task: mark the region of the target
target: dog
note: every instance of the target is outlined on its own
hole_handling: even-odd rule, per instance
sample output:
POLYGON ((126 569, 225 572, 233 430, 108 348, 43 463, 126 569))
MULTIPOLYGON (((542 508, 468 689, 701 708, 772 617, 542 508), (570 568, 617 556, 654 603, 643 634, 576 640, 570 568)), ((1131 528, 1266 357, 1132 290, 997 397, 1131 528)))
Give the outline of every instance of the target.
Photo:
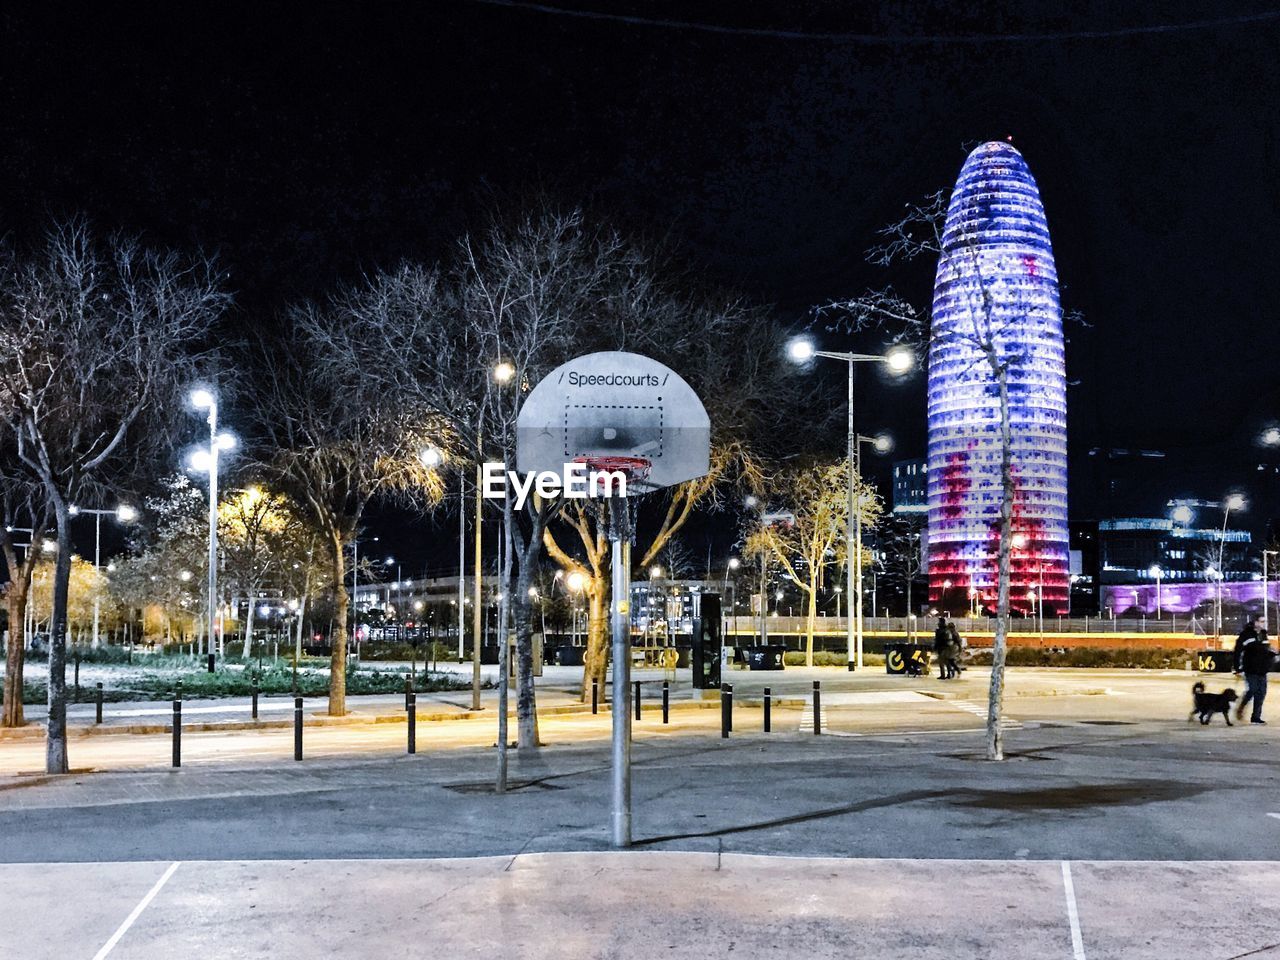
POLYGON ((1228 726, 1233 726, 1230 719, 1231 704, 1238 698, 1234 689, 1228 689, 1220 693, 1205 693, 1205 683, 1197 681, 1192 687, 1194 707, 1188 718, 1188 722, 1198 714, 1201 725, 1208 725, 1215 713, 1221 713, 1228 726))

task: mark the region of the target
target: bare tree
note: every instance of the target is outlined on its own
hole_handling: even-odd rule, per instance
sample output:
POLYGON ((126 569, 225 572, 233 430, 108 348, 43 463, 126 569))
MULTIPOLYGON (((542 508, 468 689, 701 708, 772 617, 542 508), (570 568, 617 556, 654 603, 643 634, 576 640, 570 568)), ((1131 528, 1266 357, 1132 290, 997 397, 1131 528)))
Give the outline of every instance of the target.
POLYGON ((913 612, 913 589, 917 579, 924 569, 921 545, 926 519, 922 514, 891 515, 881 532, 880 541, 883 549, 886 578, 890 585, 900 586, 905 596, 905 615, 909 618, 913 612))
POLYGON ((38 481, 56 527, 58 541, 49 663, 46 771, 57 774, 68 771, 65 680, 67 591, 71 567, 71 507, 77 499, 125 478, 166 448, 181 390, 191 381, 202 358, 199 345, 229 302, 212 261, 144 249, 137 241, 117 236, 102 242, 81 221, 54 227, 41 249, 24 258, 13 258, 0 282, 0 413, 15 435, 19 463, 38 481))
POLYGON ((40 489, 28 479, 20 475, 0 477, 0 508, 3 527, 0 531, 0 550, 3 554, 8 574, 8 582, 3 589, 8 620, 6 658, 3 691, 3 713, 0 717, 0 727, 19 727, 25 724, 23 705, 23 681, 26 643, 25 626, 33 572, 39 557, 39 549, 49 526, 49 511, 40 494, 40 489))
POLYGON ((448 424, 413 403, 414 394, 388 388, 380 372, 404 364, 410 346, 426 343, 412 339, 439 307, 435 274, 409 266, 347 288, 322 303, 302 303, 287 312, 284 331, 260 339, 247 362, 256 374, 253 415, 264 475, 297 503, 327 562, 326 588, 334 598, 335 615, 331 639, 329 714, 345 715, 347 651, 351 599, 346 591, 346 553, 357 534, 366 507, 375 498, 399 498, 408 504, 439 498, 443 488, 438 474, 422 464, 421 452, 448 435, 448 424))
MULTIPOLYGON (((806 644, 806 665, 812 667, 818 596, 823 587, 828 566, 845 560, 846 543, 845 536, 849 499, 847 490, 849 467, 847 460, 839 463, 820 463, 788 467, 769 478, 767 485, 769 499, 767 510, 752 515, 745 542, 745 553, 749 556, 765 556, 778 564, 784 576, 800 589, 807 601, 806 644), (775 519, 781 513, 785 519, 775 519)), ((874 488, 860 479, 855 495, 860 502, 862 522, 867 526, 874 526, 881 511, 881 502, 874 488)))

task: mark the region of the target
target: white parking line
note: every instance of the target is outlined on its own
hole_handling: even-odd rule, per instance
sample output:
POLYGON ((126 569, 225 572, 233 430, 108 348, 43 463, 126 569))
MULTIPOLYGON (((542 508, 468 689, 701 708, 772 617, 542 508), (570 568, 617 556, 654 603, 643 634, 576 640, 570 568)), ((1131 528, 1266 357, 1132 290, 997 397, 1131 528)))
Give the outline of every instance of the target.
POLYGON ((1271 818, 1280 819, 1280 813, 1272 812, 1268 812, 1266 815, 1271 818))
POLYGON ((1071 935, 1074 960, 1086 960, 1080 927, 1077 907, 1069 861, 1063 861, 1061 865, 1064 889, 1071 935))
POLYGON ((93 960, 104 960, 170 878, 180 865, 180 862, 173 862, 138 904, 111 937, 95 955, 93 960))

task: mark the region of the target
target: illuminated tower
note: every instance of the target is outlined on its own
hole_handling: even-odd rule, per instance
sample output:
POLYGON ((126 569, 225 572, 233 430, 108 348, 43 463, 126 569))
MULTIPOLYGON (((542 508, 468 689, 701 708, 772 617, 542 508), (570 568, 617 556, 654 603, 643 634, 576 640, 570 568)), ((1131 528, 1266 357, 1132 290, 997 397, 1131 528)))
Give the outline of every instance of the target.
POLYGON ((1066 611, 1069 597, 1065 375, 1063 333, 1056 272, 1045 215, 1034 178, 1020 153, 1006 142, 989 142, 975 149, 965 161, 949 203, 935 285, 928 369, 928 432, 929 590, 931 604, 958 613, 975 606, 995 609, 1001 482, 1000 404, 996 381, 983 344, 993 344, 998 361, 1007 364, 1014 482, 1010 599, 1012 610, 1035 611, 1042 599, 1045 616, 1066 611))

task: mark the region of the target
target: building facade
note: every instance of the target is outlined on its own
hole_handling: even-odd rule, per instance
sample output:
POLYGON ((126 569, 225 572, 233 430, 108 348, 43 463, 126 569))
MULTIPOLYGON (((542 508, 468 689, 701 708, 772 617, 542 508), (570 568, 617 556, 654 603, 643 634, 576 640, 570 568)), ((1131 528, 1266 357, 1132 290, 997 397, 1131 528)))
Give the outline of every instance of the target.
POLYGON ((921 514, 928 512, 928 461, 924 459, 913 459, 894 462, 892 466, 892 512, 896 514, 921 514))
POLYGON ((964 162, 947 211, 934 292, 928 371, 928 493, 930 602, 939 608, 962 610, 974 602, 987 610, 995 607, 1002 493, 1000 400, 992 362, 1006 369, 1011 431, 1013 485, 1010 602, 1014 610, 1066 611, 1069 600, 1065 371, 1063 332, 1056 271, 1045 215, 1035 180, 1020 153, 1006 142, 989 142, 975 149, 964 162))

